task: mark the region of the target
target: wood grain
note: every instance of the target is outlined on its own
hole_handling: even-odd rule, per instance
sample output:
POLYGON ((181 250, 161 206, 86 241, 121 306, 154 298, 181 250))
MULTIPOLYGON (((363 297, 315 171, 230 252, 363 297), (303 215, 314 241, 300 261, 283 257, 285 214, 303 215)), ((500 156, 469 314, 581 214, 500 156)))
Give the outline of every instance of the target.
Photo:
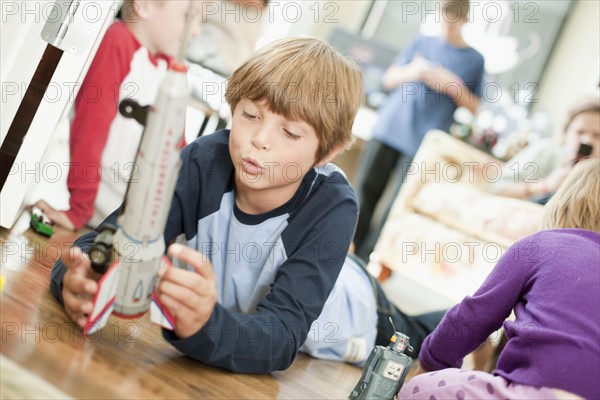
MULTIPOLYGON (((124 320, 113 317, 103 330, 86 339, 79 328, 72 323, 49 291, 50 270, 62 251, 74 241, 76 235, 58 230, 52 239, 48 240, 30 231, 20 236, 0 228, 1 271, 6 279, 1 296, 1 320, 2 327, 1 354, 66 394, 76 398, 205 398, 232 399, 244 398, 261 399, 284 398, 346 398, 361 375, 361 369, 347 364, 314 359, 301 353, 288 370, 265 375, 252 375, 238 374, 205 365, 185 357, 163 339, 159 328, 149 322, 148 316, 135 320, 124 320)), ((15 382, 3 382, 0 376, 0 387, 14 386, 15 382)))

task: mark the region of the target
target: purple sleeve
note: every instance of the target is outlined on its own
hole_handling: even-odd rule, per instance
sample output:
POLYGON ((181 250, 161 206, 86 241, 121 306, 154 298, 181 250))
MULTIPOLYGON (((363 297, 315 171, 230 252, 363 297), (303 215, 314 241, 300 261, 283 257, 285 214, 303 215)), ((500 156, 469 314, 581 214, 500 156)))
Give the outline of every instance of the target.
POLYGON ((436 329, 424 341, 419 357, 419 362, 424 369, 431 371, 452 367, 460 368, 463 358, 481 345, 492 333, 500 328, 519 300, 523 291, 527 286, 536 255, 535 244, 531 238, 518 242, 506 251, 482 285, 472 296, 468 296, 460 303, 449 310, 436 329))

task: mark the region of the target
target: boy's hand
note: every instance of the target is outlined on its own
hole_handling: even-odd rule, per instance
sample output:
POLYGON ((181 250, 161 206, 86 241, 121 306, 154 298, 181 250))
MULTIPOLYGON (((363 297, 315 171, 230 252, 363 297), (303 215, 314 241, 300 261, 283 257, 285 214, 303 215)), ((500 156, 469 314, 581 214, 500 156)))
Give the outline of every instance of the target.
POLYGON ((168 268, 162 271, 161 279, 157 289, 159 300, 177 319, 175 333, 178 338, 183 339, 192 335, 201 330, 212 314, 217 298, 216 279, 211 264, 202 253, 185 246, 174 244, 169 247, 169 255, 193 266, 194 271, 177 268, 168 268))
POLYGON ((409 64, 412 76, 412 80, 417 81, 423 81, 425 77, 427 72, 431 70, 431 63, 426 59, 419 55, 416 55, 409 64))
POLYGON ((93 296, 98 289, 97 280, 101 277, 91 269, 89 258, 84 255, 79 247, 73 247, 62 252, 61 260, 67 268, 63 281, 62 295, 65 309, 71 319, 83 328, 87 319, 87 314, 91 313, 93 308, 93 296))
POLYGON ((458 88, 462 87, 463 83, 460 77, 456 75, 449 70, 442 67, 435 67, 429 69, 422 74, 422 80, 430 89, 447 94, 453 99, 458 94, 458 88))

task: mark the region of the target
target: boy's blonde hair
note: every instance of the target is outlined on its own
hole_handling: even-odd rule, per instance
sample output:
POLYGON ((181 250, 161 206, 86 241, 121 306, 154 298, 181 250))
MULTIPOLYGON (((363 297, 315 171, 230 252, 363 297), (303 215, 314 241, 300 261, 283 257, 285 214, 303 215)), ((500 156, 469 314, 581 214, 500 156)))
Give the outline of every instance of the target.
POLYGON ((600 158, 594 158, 580 161, 573 169, 545 207, 545 211, 541 225, 541 229, 580 228, 600 233, 600 158))
POLYGON ((361 71, 355 62, 345 57, 321 40, 312 38, 286 38, 274 42, 258 50, 230 76, 226 93, 226 98, 233 111, 240 100, 245 99, 254 102, 265 102, 271 111, 292 120, 302 121, 310 125, 315 131, 319 140, 319 147, 315 156, 315 162, 321 161, 333 151, 350 144, 352 140, 352 127, 354 119, 363 98, 363 87, 361 71))

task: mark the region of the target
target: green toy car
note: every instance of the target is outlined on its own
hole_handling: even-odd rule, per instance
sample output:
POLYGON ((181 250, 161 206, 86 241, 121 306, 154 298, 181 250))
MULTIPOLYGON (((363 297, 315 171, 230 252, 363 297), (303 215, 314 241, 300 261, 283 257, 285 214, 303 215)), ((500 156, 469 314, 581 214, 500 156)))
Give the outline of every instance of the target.
POLYGON ((54 232, 54 227, 53 229, 54 222, 47 217, 43 212, 43 211, 36 207, 31 208, 31 214, 30 225, 33 230, 38 233, 47 237, 51 237, 54 232))

